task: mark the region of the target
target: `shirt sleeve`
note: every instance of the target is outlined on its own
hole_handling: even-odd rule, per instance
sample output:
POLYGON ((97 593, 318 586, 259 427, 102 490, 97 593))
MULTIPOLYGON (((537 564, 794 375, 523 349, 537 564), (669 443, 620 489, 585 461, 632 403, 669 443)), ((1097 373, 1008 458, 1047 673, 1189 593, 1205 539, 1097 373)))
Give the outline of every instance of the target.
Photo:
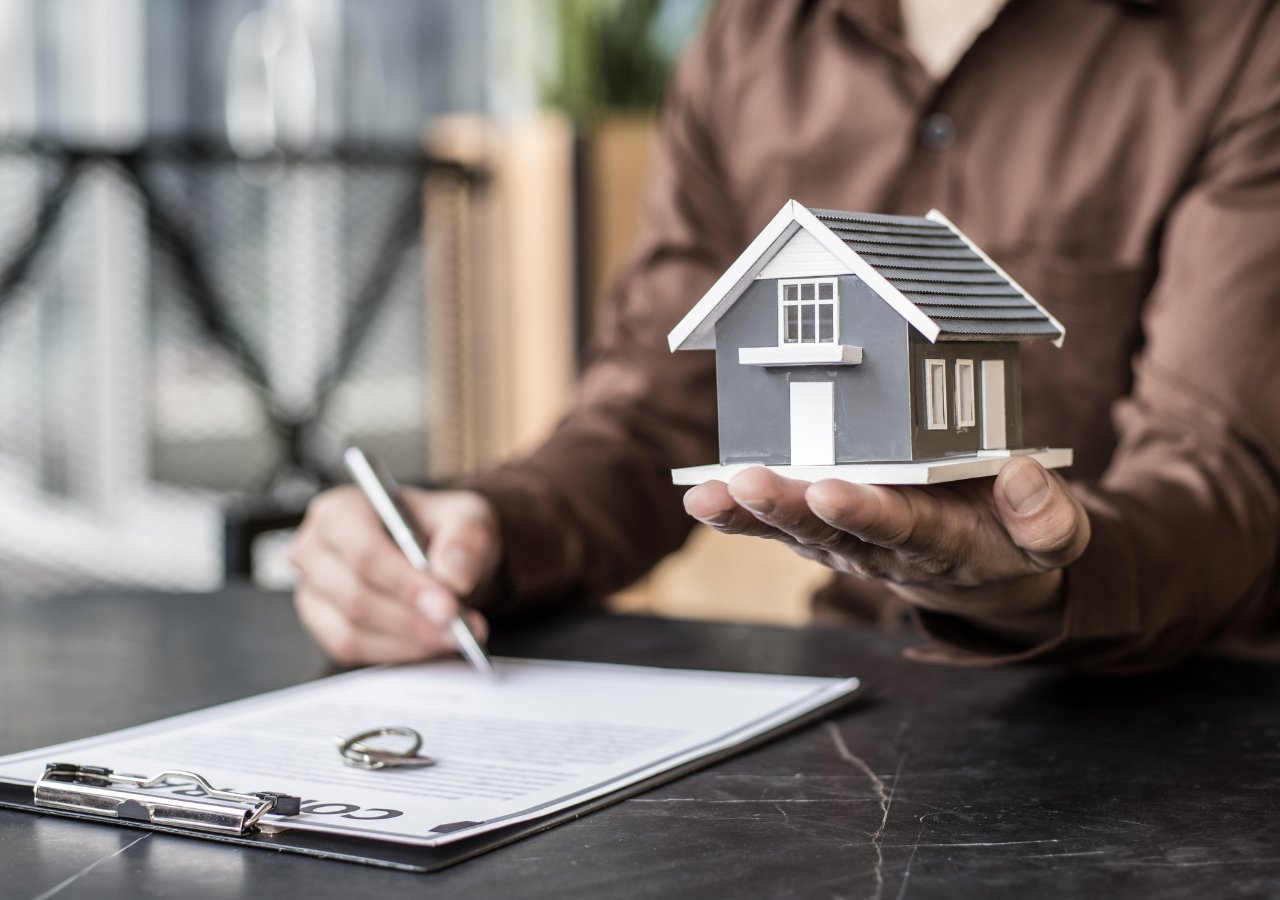
POLYGON ((1170 665, 1217 640, 1247 633, 1253 623, 1275 620, 1280 598, 1276 567, 1280 537, 1280 14, 1273 13, 1241 68, 1189 183, 1168 215, 1159 246, 1160 272, 1145 309, 1143 348, 1135 362, 1134 391, 1115 408, 1119 445, 1100 484, 1077 488, 1094 528, 1085 555, 1066 569, 1064 615, 1060 635, 1033 649, 1001 646, 974 623, 923 613, 920 622, 938 642, 918 649, 917 657, 982 664, 1024 661, 1052 662, 1111 672, 1140 671, 1170 665))
POLYGON ((502 595, 485 608, 492 614, 601 597, 628 584, 681 544, 694 524, 683 510, 682 489, 672 485, 671 468, 713 462, 717 459, 714 359, 709 351, 670 353, 666 336, 738 253, 741 225, 728 195, 719 151, 708 127, 709 91, 716 65, 715 15, 681 63, 664 106, 656 165, 648 187, 641 238, 604 308, 586 369, 571 408, 545 444, 529 456, 476 476, 466 485, 486 496, 497 509, 504 546, 502 595))

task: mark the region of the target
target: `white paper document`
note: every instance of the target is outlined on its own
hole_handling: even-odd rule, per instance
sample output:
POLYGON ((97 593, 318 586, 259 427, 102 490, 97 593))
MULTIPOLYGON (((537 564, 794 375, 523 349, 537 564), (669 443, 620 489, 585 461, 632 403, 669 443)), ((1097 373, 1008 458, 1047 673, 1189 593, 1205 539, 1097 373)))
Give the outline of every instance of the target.
MULTIPOLYGON (((290 818, 267 816, 266 824, 429 846, 441 845, 573 807, 752 739, 854 692, 858 680, 714 672, 498 658, 496 680, 479 676, 459 660, 361 670, 103 735, 0 758, 0 781, 33 784, 49 761, 99 766, 146 776, 171 768, 203 774, 216 788, 240 792, 275 791, 302 797, 302 815, 290 818), (385 726, 408 726, 423 734, 423 753, 438 760, 429 768, 366 771, 344 766, 334 739, 385 726)), ((187 784, 151 790, 180 795, 197 789, 187 784)))

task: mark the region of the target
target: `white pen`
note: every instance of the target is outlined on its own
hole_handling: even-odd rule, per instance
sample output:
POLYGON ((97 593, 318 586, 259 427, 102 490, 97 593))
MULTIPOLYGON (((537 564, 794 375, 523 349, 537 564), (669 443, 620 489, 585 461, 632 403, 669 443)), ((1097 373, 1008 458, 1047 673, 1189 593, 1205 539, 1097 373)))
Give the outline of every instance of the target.
MULTIPOLYGON (((425 572, 429 570, 426 552, 412 523, 412 514, 405 503, 397 483, 384 467, 357 447, 351 446, 344 453, 344 462, 349 472, 372 506, 388 532, 415 569, 425 572)), ((487 653, 460 613, 454 616, 448 625, 461 653, 476 670, 489 675, 494 675, 494 669, 487 653)))

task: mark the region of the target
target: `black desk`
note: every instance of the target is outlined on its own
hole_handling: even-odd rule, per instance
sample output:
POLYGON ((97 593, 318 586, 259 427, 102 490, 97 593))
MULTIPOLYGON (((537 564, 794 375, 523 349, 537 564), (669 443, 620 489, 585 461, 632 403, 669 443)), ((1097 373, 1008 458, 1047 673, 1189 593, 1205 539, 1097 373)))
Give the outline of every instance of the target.
MULTIPOLYGON (((1280 668, 1207 660, 1162 677, 1108 682, 1025 670, 952 670, 904 662, 897 638, 843 630, 789 630, 597 616, 494 640, 497 653, 818 674, 860 674, 871 686, 869 698, 837 718, 618 805, 433 875, 412 875, 119 828, 0 810, 0 898, 223 897, 389 898, 425 895, 455 897, 791 897, 1280 896, 1280 668)), ((88 735, 310 679, 326 672, 326 662, 304 637, 281 596, 245 592, 211 596, 107 596, 68 598, 0 613, 0 753, 88 735)))

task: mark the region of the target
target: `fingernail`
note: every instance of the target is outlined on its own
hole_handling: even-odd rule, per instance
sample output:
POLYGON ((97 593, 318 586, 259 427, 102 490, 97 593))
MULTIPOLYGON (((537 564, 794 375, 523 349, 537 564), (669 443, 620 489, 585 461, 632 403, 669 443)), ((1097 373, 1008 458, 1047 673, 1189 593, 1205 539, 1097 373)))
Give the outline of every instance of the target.
POLYGON ((472 554, 463 548, 456 546, 449 546, 441 553, 436 561, 438 575, 462 594, 469 593, 474 586, 475 577, 475 567, 472 554))
POLYGON ((814 485, 806 491, 805 500, 810 510, 829 523, 843 523, 849 519, 851 514, 863 509, 873 495, 873 489, 865 485, 849 483, 840 483, 836 499, 832 500, 832 492, 829 487, 814 485))
POLYGON ((424 591, 416 597, 416 604, 420 612, 428 619, 438 625, 448 625, 453 613, 452 606, 444 596, 438 593, 430 591, 424 591))
POLYGON ((1043 470, 1034 464, 1018 464, 1004 478, 1003 488, 1005 496, 1011 507, 1021 515, 1027 515, 1036 511, 1045 501, 1049 493, 1050 487, 1047 477, 1043 470))
POLYGON ((825 520, 830 520, 839 517, 842 511, 839 508, 820 499, 812 499, 806 498, 809 509, 817 515, 825 520))
POLYGON ((760 498, 749 500, 739 498, 739 502, 754 512, 767 514, 773 511, 775 507, 775 503, 770 498, 760 498))

